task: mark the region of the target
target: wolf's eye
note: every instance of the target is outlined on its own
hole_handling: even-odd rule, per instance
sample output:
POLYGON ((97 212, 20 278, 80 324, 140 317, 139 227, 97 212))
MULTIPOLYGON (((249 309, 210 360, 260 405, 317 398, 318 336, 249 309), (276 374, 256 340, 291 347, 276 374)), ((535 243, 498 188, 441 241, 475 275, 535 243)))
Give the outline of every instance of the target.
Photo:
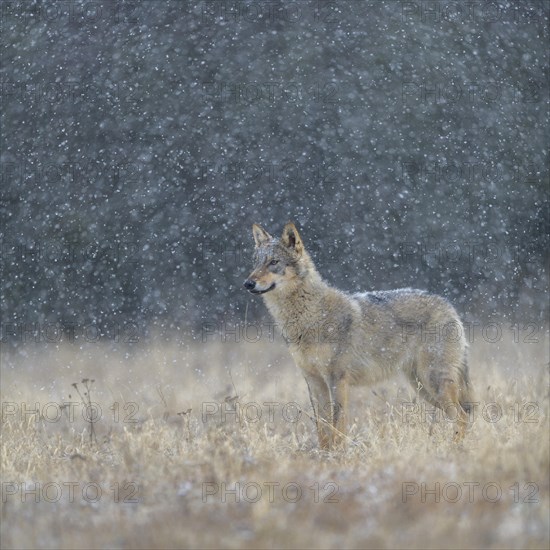
POLYGON ((270 261, 269 265, 273 265, 273 266, 278 264, 279 262, 279 260, 274 259, 270 261))

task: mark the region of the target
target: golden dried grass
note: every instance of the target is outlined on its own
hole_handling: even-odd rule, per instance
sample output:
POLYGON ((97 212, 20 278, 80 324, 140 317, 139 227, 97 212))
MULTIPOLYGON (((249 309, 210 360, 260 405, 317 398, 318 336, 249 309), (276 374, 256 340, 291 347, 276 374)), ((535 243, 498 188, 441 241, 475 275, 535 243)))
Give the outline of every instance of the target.
POLYGON ((317 447, 305 384, 280 342, 181 344, 161 341, 130 347, 99 344, 23 345, 2 349, 2 509, 1 540, 2 548, 547 548, 549 544, 549 450, 548 339, 540 333, 539 344, 476 341, 472 346, 470 364, 479 405, 474 423, 461 446, 451 443, 452 426, 439 415, 430 437, 429 406, 417 401, 414 390, 401 377, 372 388, 357 388, 352 392, 351 443, 346 451, 324 453, 317 447), (101 416, 94 425, 95 437, 90 442, 90 424, 81 416, 84 408, 73 384, 84 394, 83 379, 88 379, 88 398, 101 407, 101 416), (55 405, 73 401, 72 409, 55 405))

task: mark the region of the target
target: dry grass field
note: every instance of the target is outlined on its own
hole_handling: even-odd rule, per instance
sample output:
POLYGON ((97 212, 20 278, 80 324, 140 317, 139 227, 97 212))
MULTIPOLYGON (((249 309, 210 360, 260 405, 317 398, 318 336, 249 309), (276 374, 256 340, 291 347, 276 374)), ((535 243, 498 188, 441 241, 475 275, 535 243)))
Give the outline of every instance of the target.
POLYGON ((95 343, 3 346, 1 360, 1 463, 2 473, 1 548, 549 548, 549 416, 548 335, 539 331, 538 343, 514 342, 512 337, 492 344, 479 339, 471 346, 470 364, 478 401, 474 424, 461 445, 452 443, 452 426, 439 415, 429 422, 431 407, 416 401, 415 391, 400 377, 372 388, 357 388, 352 392, 351 439, 346 451, 326 453, 318 450, 305 383, 281 342, 183 344, 161 341, 131 346, 95 343), (85 420, 95 413, 94 423, 85 420))

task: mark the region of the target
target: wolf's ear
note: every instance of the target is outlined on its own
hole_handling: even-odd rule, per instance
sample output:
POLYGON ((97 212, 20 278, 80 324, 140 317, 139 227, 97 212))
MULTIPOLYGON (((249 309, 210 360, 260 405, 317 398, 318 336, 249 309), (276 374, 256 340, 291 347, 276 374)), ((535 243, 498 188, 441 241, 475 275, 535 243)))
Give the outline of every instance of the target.
POLYGON ((293 249, 298 255, 302 254, 304 248, 302 240, 295 226, 292 222, 288 222, 283 229, 283 233, 281 239, 282 244, 287 247, 293 249))
POLYGON ((256 247, 260 246, 264 243, 268 241, 273 240, 270 234, 266 232, 263 228, 256 224, 253 224, 252 229, 256 247))

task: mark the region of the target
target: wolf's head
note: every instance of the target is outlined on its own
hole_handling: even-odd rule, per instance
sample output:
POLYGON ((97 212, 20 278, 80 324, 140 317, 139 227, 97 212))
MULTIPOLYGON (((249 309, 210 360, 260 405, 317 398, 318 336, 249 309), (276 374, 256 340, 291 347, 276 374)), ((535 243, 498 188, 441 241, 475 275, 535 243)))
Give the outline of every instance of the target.
POLYGON ((286 287, 294 285, 307 276, 308 272, 314 268, 310 258, 304 247, 302 240, 294 224, 290 222, 285 225, 281 239, 274 238, 261 227, 255 223, 252 228, 255 242, 254 265, 253 271, 244 282, 244 287, 253 294, 263 294, 276 289, 280 290, 286 287))

